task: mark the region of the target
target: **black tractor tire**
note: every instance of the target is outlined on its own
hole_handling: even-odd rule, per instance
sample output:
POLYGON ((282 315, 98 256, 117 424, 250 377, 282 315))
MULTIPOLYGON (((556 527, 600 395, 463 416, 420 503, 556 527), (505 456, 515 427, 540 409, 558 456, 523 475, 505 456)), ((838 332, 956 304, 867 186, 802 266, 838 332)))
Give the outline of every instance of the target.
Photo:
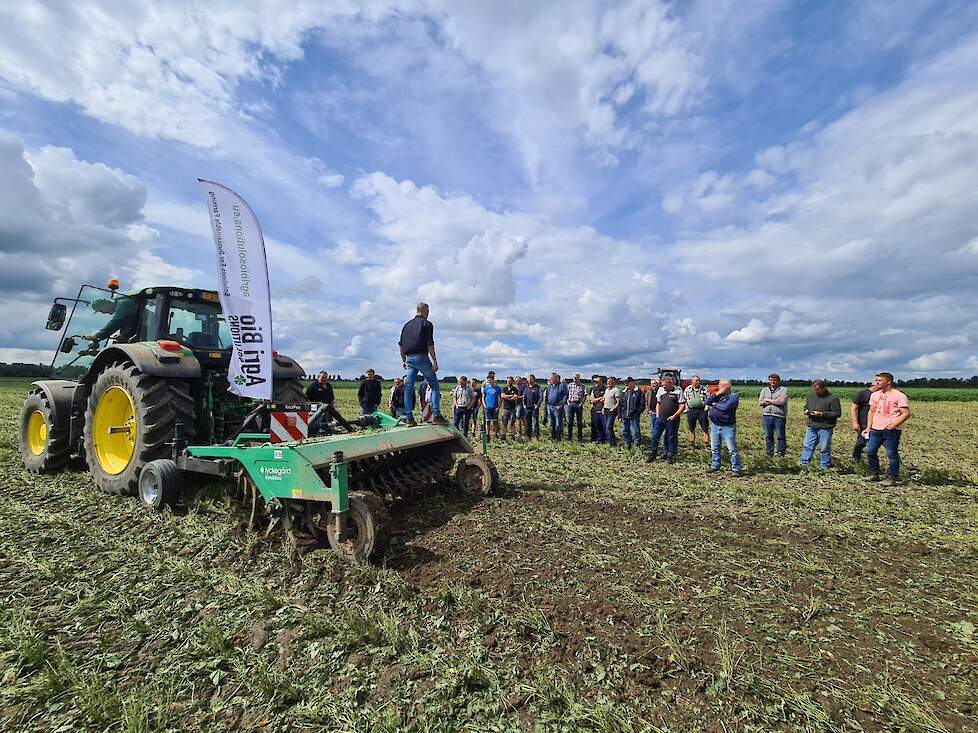
POLYGON ((297 404, 304 404, 308 402, 303 385, 297 380, 276 380, 273 384, 273 402, 297 404))
POLYGON ((360 564, 381 561, 390 542, 392 521, 387 508, 382 499, 372 492, 356 491, 349 494, 349 514, 347 522, 348 539, 341 543, 331 525, 327 530, 327 539, 334 552, 349 562, 360 564))
POLYGON ((35 390, 30 393, 24 401, 20 412, 19 427, 19 445, 25 468, 33 473, 53 473, 64 469, 70 461, 69 433, 68 429, 55 430, 52 407, 43 391, 35 390))
POLYGON ((468 496, 480 497, 490 496, 498 491, 499 479, 496 467, 488 457, 480 454, 468 454, 460 461, 456 469, 455 477, 457 489, 468 496))
POLYGON ((179 500, 183 484, 182 475, 173 459, 157 459, 145 464, 138 478, 138 495, 140 500, 145 506, 158 511, 167 505, 174 507, 179 500))
POLYGON ((192 442, 196 434, 195 405, 188 381, 146 375, 135 365, 124 362, 110 365, 97 376, 89 396, 84 424, 84 447, 90 474, 99 489, 110 495, 137 495, 139 475, 145 466, 156 459, 167 458, 172 455, 172 441, 176 423, 181 421, 185 438, 192 442), (113 388, 119 388, 129 396, 133 406, 134 418, 130 434, 134 433, 131 456, 123 468, 102 465, 102 458, 96 448, 95 423, 96 411, 104 395, 113 388))

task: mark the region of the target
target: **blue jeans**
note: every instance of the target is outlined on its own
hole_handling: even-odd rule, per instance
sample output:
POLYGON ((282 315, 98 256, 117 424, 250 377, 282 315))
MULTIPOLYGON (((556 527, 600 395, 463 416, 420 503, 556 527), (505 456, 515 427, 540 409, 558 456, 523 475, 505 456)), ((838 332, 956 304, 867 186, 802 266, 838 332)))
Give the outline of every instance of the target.
POLYGON ((879 474, 880 468, 878 453, 881 446, 885 448, 889 462, 888 469, 888 476, 894 479, 899 478, 900 461, 899 454, 900 430, 871 430, 866 448, 867 463, 870 474, 879 474))
POLYGON ((540 405, 530 408, 524 408, 524 417, 526 429, 526 436, 529 438, 534 437, 539 439, 540 435, 540 405))
POLYGON ((614 428, 616 413, 612 411, 602 413, 602 419, 606 442, 612 446, 616 446, 617 442, 614 428))
POLYGON ((660 437, 663 441, 664 456, 668 457, 674 457, 678 452, 678 434, 679 420, 669 420, 660 418, 656 416, 652 420, 652 435, 649 449, 650 455, 657 457, 660 437))
POLYGON ((406 360, 408 366, 406 375, 405 390, 405 417, 413 420, 413 413, 415 394, 414 386, 419 372, 431 388, 429 398, 431 402, 433 416, 437 417, 441 416, 440 407, 440 387, 430 359, 427 355, 407 355, 406 360))
POLYGON ((629 417, 622 417, 621 420, 623 442, 628 445, 640 446, 641 442, 641 427, 640 429, 641 418, 640 414, 635 414, 629 417))
POLYGON ((724 426, 711 423, 710 430, 711 452, 711 468, 718 469, 721 464, 721 443, 726 447, 730 455, 731 467, 733 471, 738 472, 742 470, 741 460, 736 444, 736 425, 724 426))
POLYGON ((574 422, 576 417, 577 424, 578 440, 583 441, 583 405, 572 405, 568 403, 565 407, 568 434, 567 437, 569 441, 573 439, 574 422))
POLYGON ((549 423, 550 437, 556 440, 560 440, 562 435, 564 411, 563 406, 556 406, 548 404, 546 409, 549 423))
POLYGON ((806 465, 811 461, 816 445, 820 446, 820 466, 828 469, 831 465, 831 449, 833 433, 833 428, 815 428, 807 426, 802 451, 799 460, 799 465, 806 465))
POLYGON ((460 430, 463 434, 467 434, 469 430, 469 421, 471 414, 470 408, 466 407, 453 407, 453 424, 456 429, 460 430))
POLYGON ((777 438, 777 451, 779 455, 784 456, 786 452, 786 419, 781 417, 769 415, 762 415, 762 425, 765 436, 765 444, 767 455, 773 455, 775 450, 775 435, 777 438))
POLYGON ((602 412, 600 409, 591 411, 591 442, 600 443, 606 442, 606 437, 602 412))

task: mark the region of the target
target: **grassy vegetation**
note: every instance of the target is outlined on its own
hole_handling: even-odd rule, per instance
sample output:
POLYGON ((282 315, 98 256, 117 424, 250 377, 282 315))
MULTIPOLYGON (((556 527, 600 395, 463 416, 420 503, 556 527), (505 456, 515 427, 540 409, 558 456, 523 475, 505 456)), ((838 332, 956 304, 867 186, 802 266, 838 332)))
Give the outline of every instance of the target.
MULTIPOLYGON (((490 448, 503 480, 504 495, 475 503, 448 493, 394 509, 395 536, 383 568, 346 567, 325 550, 297 556, 284 544, 240 532, 238 511, 217 483, 193 488, 182 511, 152 515, 134 501, 99 494, 80 470, 41 478, 23 472, 16 444, 15 417, 27 385, 25 380, 0 384, 0 729, 23 731, 439 730, 770 731, 978 731, 978 436, 971 403, 916 401, 903 446, 909 481, 890 490, 861 482, 863 467, 850 463, 851 431, 837 431, 837 468, 824 472, 763 457, 756 407, 747 400, 741 414, 741 442, 750 474, 740 480, 705 475, 706 452, 684 449, 677 465, 643 464, 638 454, 592 445, 494 442, 490 448)), ((790 446, 797 451, 802 431, 801 400, 791 402, 790 446)), ((354 391, 340 388, 341 410, 353 412, 354 391)))

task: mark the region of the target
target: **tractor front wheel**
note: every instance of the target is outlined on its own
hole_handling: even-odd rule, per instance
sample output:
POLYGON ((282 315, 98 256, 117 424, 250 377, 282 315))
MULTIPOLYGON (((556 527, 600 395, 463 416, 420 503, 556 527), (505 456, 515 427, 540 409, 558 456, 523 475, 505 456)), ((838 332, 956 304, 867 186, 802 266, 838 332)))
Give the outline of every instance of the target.
POLYGON ((164 505, 174 506, 179 499, 182 486, 182 476, 175 462, 171 459, 158 459, 149 462, 143 468, 138 479, 138 493, 140 501, 148 507, 157 510, 162 510, 164 505))
POLYGON ((69 462, 70 455, 68 429, 55 429, 52 408, 44 392, 36 391, 27 396, 21 408, 19 426, 19 446, 25 467, 30 471, 37 473, 52 473, 63 469, 69 462))
POLYGON ((97 376, 89 397, 85 418, 84 435, 85 454, 91 476, 100 490, 113 495, 137 495, 140 474, 150 462, 170 456, 175 426, 178 421, 184 425, 184 435, 192 441, 195 434, 195 409, 188 382, 145 375, 133 364, 119 363, 108 367, 97 376))
POLYGON ((326 534, 330 547, 339 555, 349 562, 364 563, 381 560, 390 542, 391 524, 391 517, 382 499, 371 492, 359 491, 349 493, 349 513, 347 519, 346 541, 340 541, 333 523, 329 523, 326 534))

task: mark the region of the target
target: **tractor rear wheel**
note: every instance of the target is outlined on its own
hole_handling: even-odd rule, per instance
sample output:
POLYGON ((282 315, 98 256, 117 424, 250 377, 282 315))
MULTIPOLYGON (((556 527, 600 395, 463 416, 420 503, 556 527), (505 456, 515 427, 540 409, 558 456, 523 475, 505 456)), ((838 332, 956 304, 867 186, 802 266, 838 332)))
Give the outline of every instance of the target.
POLYGON ((19 426, 19 446, 25 467, 30 471, 37 473, 52 473, 63 469, 68 464, 70 456, 68 429, 55 429, 52 408, 47 398, 42 391, 33 391, 25 400, 21 408, 19 426))
POLYGON ((472 496, 488 496, 493 494, 498 490, 499 480, 497 469, 489 458, 480 454, 469 454, 464 457, 457 466, 455 477, 457 486, 462 493, 472 496))
POLYGON ((273 385, 273 401, 285 403, 302 404, 308 401, 301 383, 296 380, 276 380, 273 385))
POLYGON ((376 562, 383 558, 390 541, 391 527, 391 517, 382 499, 372 492, 358 491, 349 493, 349 514, 347 520, 347 537, 345 541, 340 541, 331 522, 327 529, 327 539, 332 550, 348 561, 359 563, 376 562))
POLYGON ((137 495, 139 474, 150 461, 170 457, 175 426, 178 421, 183 424, 185 437, 192 441, 196 433, 194 401, 187 382, 146 375, 130 363, 118 363, 110 366, 99 374, 90 393, 85 417, 84 436, 85 453, 92 478, 101 491, 114 495, 137 495))

